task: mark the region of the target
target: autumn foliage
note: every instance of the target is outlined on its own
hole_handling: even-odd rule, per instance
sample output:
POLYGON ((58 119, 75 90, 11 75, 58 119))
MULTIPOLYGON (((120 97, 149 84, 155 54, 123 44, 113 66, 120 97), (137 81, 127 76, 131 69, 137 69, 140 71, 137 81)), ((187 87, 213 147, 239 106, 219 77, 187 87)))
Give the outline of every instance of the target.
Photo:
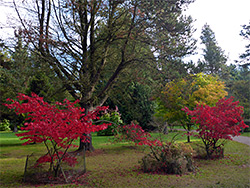
POLYGON ((124 140, 134 142, 136 146, 137 145, 143 145, 152 147, 153 146, 162 146, 162 142, 156 139, 152 139, 152 137, 149 133, 144 131, 141 126, 133 123, 132 123, 128 125, 119 126, 117 130, 118 134, 114 136, 116 141, 120 141, 124 140))
POLYGON ((152 138, 150 134, 146 132, 138 125, 132 123, 129 125, 125 125, 120 127, 118 136, 117 138, 126 140, 131 141, 135 143, 135 145, 140 145, 144 146, 149 147, 150 153, 144 156, 141 161, 141 167, 144 172, 156 173, 173 174, 182 174, 193 170, 193 166, 192 155, 193 151, 190 145, 176 144, 169 142, 164 142, 160 140, 152 138))
POLYGON ((188 115, 192 116, 192 121, 198 125, 198 137, 202 139, 203 143, 204 143, 207 154, 207 158, 211 158, 212 154, 216 152, 223 152, 222 147, 224 144, 218 141, 225 140, 232 140, 232 137, 240 135, 240 129, 248 127, 243 121, 242 115, 243 113, 243 107, 238 105, 240 101, 234 102, 232 97, 228 99, 224 98, 218 101, 215 106, 211 107, 207 105, 197 105, 195 109, 191 110, 186 107, 181 110, 185 111, 188 115))
POLYGON ((109 124, 94 125, 91 120, 99 119, 100 114, 108 108, 106 107, 97 107, 96 109, 85 114, 83 108, 74 106, 79 102, 77 101, 72 103, 66 99, 61 103, 57 102, 53 105, 43 101, 44 99, 34 94, 30 97, 23 94, 19 94, 16 101, 10 99, 6 100, 12 103, 10 104, 4 104, 9 108, 15 110, 16 114, 26 114, 25 127, 21 129, 25 131, 16 135, 22 139, 20 140, 28 140, 23 144, 40 143, 44 143, 48 152, 37 161, 38 165, 44 163, 50 163, 50 171, 53 171, 55 176, 56 176, 62 162, 66 162, 70 165, 75 165, 76 159, 67 153, 69 148, 74 146, 72 142, 81 137, 81 139, 88 140, 86 134, 106 129, 109 124))
MULTIPOLYGON (((181 109, 187 106, 191 110, 193 110, 197 104, 201 104, 205 105, 214 106, 218 101, 220 99, 226 96, 228 94, 225 90, 225 86, 224 82, 219 81, 218 78, 211 75, 206 75, 201 73, 194 75, 190 75, 184 78, 172 81, 167 83, 164 90, 162 92, 160 98, 160 107, 156 115, 161 116, 169 123, 177 122, 182 125, 184 129, 188 131, 188 135, 193 126, 191 121, 190 123, 190 119, 181 109)), ((190 142, 189 135, 188 137, 188 142, 190 142)))

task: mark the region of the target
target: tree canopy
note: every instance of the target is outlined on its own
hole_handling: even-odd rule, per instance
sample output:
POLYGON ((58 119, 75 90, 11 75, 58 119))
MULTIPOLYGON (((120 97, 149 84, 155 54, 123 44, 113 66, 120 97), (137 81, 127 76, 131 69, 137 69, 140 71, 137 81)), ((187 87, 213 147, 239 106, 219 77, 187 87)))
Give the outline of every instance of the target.
POLYGON ((156 114, 164 117, 166 121, 170 123, 177 122, 181 124, 186 130, 190 131, 191 127, 190 120, 186 114, 180 109, 187 107, 192 110, 197 104, 201 104, 205 105, 214 106, 218 100, 226 96, 228 94, 225 90, 225 86, 224 82, 218 80, 218 78, 211 75, 208 75, 201 73, 194 75, 190 75, 184 78, 175 80, 167 83, 165 89, 163 90, 159 99, 159 106, 158 110, 156 114))
POLYGON ((191 34, 192 30, 190 25, 193 20, 189 17, 182 16, 182 8, 190 3, 190 0, 183 1, 177 0, 168 2, 159 0, 157 1, 150 0, 144 1, 104 1, 100 0, 90 1, 84 0, 80 1, 70 0, 66 1, 58 0, 51 1, 45 0, 36 1, 36 8, 29 9, 28 13, 32 16, 32 23, 27 24, 29 17, 24 18, 20 13, 18 5, 14 2, 15 7, 19 15, 22 26, 22 37, 33 44, 32 50, 37 52, 44 61, 48 62, 63 82, 64 86, 75 99, 80 99, 80 104, 86 108, 91 108, 96 105, 102 104, 107 99, 108 94, 119 75, 126 69, 135 64, 145 64, 150 61, 156 61, 167 57, 171 59, 184 56, 186 54, 191 52, 192 44, 191 34), (159 57, 155 56, 160 53, 159 57))

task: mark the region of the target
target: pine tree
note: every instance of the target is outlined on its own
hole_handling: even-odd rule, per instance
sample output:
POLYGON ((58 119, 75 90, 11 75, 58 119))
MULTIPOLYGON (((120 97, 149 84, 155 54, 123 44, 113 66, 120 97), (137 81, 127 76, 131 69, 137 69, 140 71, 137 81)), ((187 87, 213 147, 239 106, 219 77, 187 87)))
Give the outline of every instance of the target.
POLYGON ((249 42, 249 44, 248 44, 244 47, 246 48, 245 53, 241 54, 240 57, 243 60, 241 61, 243 64, 243 66, 248 66, 250 65, 250 22, 249 20, 249 25, 245 25, 241 26, 243 27, 243 30, 241 30, 240 34, 243 38, 249 42))
POLYGON ((204 64, 204 68, 203 72, 205 73, 219 75, 221 74, 222 70, 225 66, 225 64, 227 61, 227 59, 225 55, 224 54, 223 50, 219 47, 215 37, 215 33, 212 30, 208 24, 205 24, 202 29, 202 33, 200 39, 201 37, 202 42, 205 46, 204 50, 203 48, 204 55, 204 59, 203 64, 204 64))

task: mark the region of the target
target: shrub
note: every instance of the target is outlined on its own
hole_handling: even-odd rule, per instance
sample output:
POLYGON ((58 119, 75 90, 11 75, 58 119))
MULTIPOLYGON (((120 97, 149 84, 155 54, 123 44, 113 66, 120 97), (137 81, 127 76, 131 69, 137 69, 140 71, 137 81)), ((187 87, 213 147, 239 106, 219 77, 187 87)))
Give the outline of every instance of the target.
POLYGON ((25 126, 27 126, 21 129, 26 131, 25 132, 17 134, 18 137, 22 137, 21 140, 28 140, 23 144, 39 143, 43 143, 47 149, 47 153, 38 159, 38 164, 49 163, 49 172, 53 172, 55 177, 59 175, 60 169, 63 174, 63 171, 61 165, 63 161, 73 167, 76 163, 75 157, 67 154, 69 148, 74 147, 73 142, 80 137, 84 141, 88 140, 88 136, 83 136, 91 133, 92 132, 96 132, 107 128, 108 124, 94 125, 93 120, 99 119, 100 114, 108 108, 106 107, 98 107, 94 110, 90 111, 86 114, 83 112, 86 110, 80 107, 75 107, 78 101, 72 103, 66 99, 61 103, 57 102, 53 105, 43 101, 43 98, 35 94, 30 97, 23 94, 19 94, 16 101, 8 99, 12 104, 4 104, 9 108, 15 110, 16 114, 27 114, 25 126))
MULTIPOLYGON (((194 147, 192 148, 196 151, 195 152, 194 158, 203 159, 208 159, 206 149, 201 143, 195 145, 198 147, 194 147)), ((211 155, 209 159, 219 159, 224 158, 224 147, 220 147, 222 146, 215 148, 211 155)))
POLYGON ((118 125, 124 124, 123 123, 123 122, 121 118, 121 116, 118 111, 118 109, 114 111, 110 111, 102 116, 101 118, 100 116, 100 122, 108 122, 112 124, 108 127, 108 128, 97 132, 97 135, 100 136, 112 136, 117 134, 117 129, 118 125))
POLYGON ((213 157, 214 154, 219 157, 223 157, 223 146, 225 140, 232 140, 232 136, 236 136, 240 135, 241 128, 245 128, 249 127, 243 122, 243 116, 242 118, 243 111, 243 107, 238 105, 240 101, 234 102, 232 97, 228 99, 224 98, 218 101, 215 106, 211 107, 207 105, 197 105, 194 111, 190 110, 186 107, 182 110, 192 117, 193 122, 198 123, 198 128, 197 130, 198 134, 197 136, 202 139, 202 141, 204 144, 208 159, 213 157))
POLYGON ((250 119, 246 119, 245 121, 244 119, 244 122, 247 126, 248 124, 248 127, 243 129, 243 132, 250 132, 250 119))
POLYGON ((10 127, 10 125, 9 120, 5 119, 0 123, 0 131, 7 131, 11 130, 10 127))
POLYGON ((190 145, 178 144, 166 143, 161 146, 157 147, 151 147, 151 153, 143 157, 141 162, 141 166, 144 172, 162 173, 171 174, 183 174, 187 172, 192 171, 194 170, 193 159, 193 152, 194 152, 191 146, 190 145))
POLYGON ((173 174, 182 174, 188 171, 193 171, 194 167, 192 157, 193 159, 193 148, 189 145, 181 144, 165 143, 156 139, 152 139, 151 135, 143 130, 140 126, 133 124, 127 125, 122 126, 124 127, 120 127, 120 133, 119 138, 124 139, 135 142, 136 145, 141 145, 148 146, 151 152, 142 158, 141 163, 141 167, 144 172, 162 173, 173 174))

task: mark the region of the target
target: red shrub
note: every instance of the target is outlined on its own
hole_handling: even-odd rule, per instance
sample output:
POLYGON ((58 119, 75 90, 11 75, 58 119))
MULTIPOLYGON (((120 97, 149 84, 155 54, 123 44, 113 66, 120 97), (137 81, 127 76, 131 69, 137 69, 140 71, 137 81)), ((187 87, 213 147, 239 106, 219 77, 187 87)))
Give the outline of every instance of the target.
POLYGON ((190 110, 186 107, 182 110, 186 112, 188 115, 192 116, 193 121, 198 124, 198 137, 202 139, 203 143, 205 144, 205 148, 207 153, 207 158, 210 158, 214 152, 218 152, 222 151, 222 144, 218 144, 220 140, 231 140, 232 136, 236 136, 240 135, 240 129, 248 127, 243 121, 242 115, 243 113, 243 107, 238 105, 240 101, 234 102, 232 97, 228 99, 224 98, 218 101, 214 107, 211 107, 207 105, 197 105, 194 111, 190 110))

